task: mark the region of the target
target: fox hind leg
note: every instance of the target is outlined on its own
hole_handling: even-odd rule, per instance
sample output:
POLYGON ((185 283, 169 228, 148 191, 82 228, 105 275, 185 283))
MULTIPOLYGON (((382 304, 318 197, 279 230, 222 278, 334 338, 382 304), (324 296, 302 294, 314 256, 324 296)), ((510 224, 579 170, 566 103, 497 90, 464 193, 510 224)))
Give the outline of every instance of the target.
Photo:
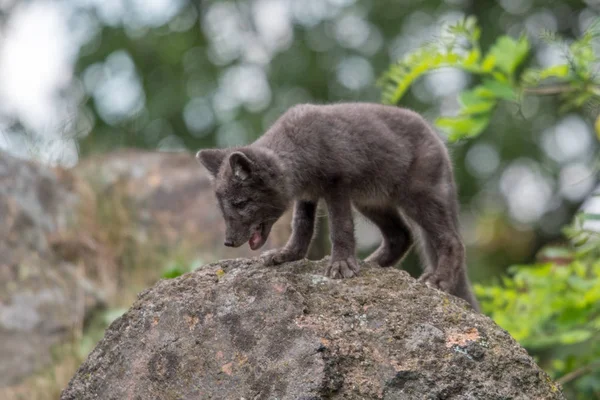
POLYGON ((418 199, 408 204, 404 205, 404 209, 409 217, 422 228, 421 242, 423 263, 428 264, 420 279, 437 288, 464 299, 472 305, 474 309, 478 310, 479 306, 471 290, 466 272, 465 251, 464 245, 458 229, 458 208, 454 199, 450 198, 454 191, 446 192, 446 196, 442 196, 434 190, 425 190, 420 193, 413 193, 411 198, 418 199))
POLYGON ((372 261, 383 267, 395 266, 408 252, 412 246, 413 242, 412 236, 409 228, 407 224, 396 207, 391 206, 385 207, 357 206, 357 210, 377 226, 381 232, 382 238, 382 242, 378 249, 373 252, 365 261, 372 261))

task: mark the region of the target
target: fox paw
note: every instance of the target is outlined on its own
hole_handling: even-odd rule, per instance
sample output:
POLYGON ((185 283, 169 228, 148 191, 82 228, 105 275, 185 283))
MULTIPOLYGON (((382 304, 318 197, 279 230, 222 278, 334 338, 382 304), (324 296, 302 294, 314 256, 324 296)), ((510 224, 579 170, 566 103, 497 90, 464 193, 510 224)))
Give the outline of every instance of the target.
POLYGON ((435 288, 450 293, 455 286, 454 280, 447 276, 440 274, 436 274, 436 271, 430 272, 425 272, 419 277, 419 281, 423 282, 427 285, 435 288))
POLYGON ((350 257, 345 260, 339 260, 331 261, 326 272, 327 276, 333 279, 351 278, 358 275, 360 268, 357 261, 355 257, 350 257))
POLYGON ((279 265, 287 262, 296 261, 304 258, 300 255, 295 254, 284 249, 273 249, 265 252, 261 254, 260 258, 260 262, 266 266, 270 266, 279 265))

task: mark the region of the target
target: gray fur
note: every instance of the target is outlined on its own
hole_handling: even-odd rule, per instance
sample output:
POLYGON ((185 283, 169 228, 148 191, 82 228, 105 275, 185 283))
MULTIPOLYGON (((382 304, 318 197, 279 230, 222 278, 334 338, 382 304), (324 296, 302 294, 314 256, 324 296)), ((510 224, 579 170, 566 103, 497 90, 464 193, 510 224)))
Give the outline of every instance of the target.
POLYGON ((292 108, 279 118, 265 134, 249 146, 227 149, 210 149, 198 151, 197 156, 213 177, 217 196, 227 226, 226 245, 239 246, 249 240, 258 248, 264 243, 273 223, 282 215, 291 203, 295 201, 292 235, 284 248, 264 253, 262 257, 265 263, 273 265, 305 257, 313 235, 317 202, 323 198, 328 208, 332 246, 331 262, 326 274, 333 278, 348 278, 358 274, 352 213, 353 206, 380 228, 383 237, 382 244, 368 259, 384 267, 396 265, 413 246, 414 236, 407 221, 419 227, 421 240, 422 262, 426 267, 421 279, 435 287, 463 298, 478 310, 478 305, 471 291, 465 268, 465 250, 459 233, 457 196, 450 159, 443 143, 420 115, 407 109, 368 103, 346 103, 330 105, 299 105, 292 108))

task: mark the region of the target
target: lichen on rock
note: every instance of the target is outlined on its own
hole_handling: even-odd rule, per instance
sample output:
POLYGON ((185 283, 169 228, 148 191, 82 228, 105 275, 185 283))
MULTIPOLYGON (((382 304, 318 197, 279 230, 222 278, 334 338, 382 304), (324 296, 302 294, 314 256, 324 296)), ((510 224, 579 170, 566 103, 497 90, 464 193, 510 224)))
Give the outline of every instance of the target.
POLYGON ((327 261, 311 262, 306 260, 268 268, 253 259, 234 259, 211 264, 175 279, 162 281, 142 293, 131 309, 111 325, 105 336, 78 371, 62 394, 62 400, 81 400, 102 398, 139 399, 458 399, 563 399, 561 391, 510 336, 487 317, 472 311, 466 302, 421 284, 402 271, 363 263, 360 276, 349 280, 333 280, 323 277, 327 261))

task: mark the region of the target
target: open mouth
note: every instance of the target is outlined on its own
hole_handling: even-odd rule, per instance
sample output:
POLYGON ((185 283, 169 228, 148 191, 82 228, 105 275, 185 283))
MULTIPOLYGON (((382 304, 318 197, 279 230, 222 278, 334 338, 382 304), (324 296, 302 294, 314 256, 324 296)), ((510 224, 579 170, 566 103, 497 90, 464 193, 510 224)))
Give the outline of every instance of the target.
POLYGON ((268 236, 271 227, 267 227, 265 223, 261 223, 255 227, 248 242, 251 249, 256 250, 263 246, 268 236))

